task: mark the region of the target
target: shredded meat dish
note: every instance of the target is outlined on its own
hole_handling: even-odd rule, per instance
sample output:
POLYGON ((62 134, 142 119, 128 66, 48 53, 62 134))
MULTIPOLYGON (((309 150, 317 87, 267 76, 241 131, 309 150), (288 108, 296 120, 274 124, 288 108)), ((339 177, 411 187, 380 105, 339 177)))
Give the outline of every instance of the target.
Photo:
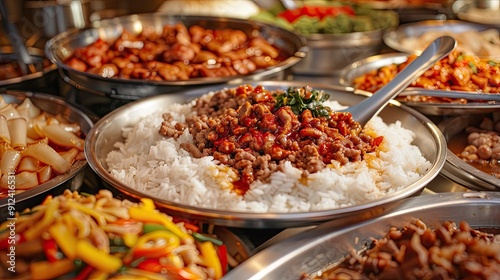
MULTIPOLYGON (((210 98, 198 98, 193 108, 194 114, 186 119, 186 123, 177 123, 172 121, 172 115, 165 113, 160 133, 168 137, 179 137, 186 128, 192 136, 194 143, 182 143, 181 147, 188 151, 193 157, 213 156, 218 162, 235 170, 240 178, 232 183, 241 195, 255 179, 264 181, 274 172, 280 169, 285 160, 304 171, 304 175, 320 171, 333 161, 343 164, 363 160, 364 154, 374 152, 384 137, 374 137, 362 132, 359 124, 346 112, 329 112, 327 116, 315 116, 315 109, 306 109, 296 115, 293 106, 277 106, 276 98, 282 91, 271 92, 260 86, 242 85, 238 87, 219 91, 210 98)), ((303 97, 303 101, 317 93, 309 87, 289 89, 303 97)))
POLYGON ((181 23, 173 25, 165 25, 162 32, 158 34, 154 31, 147 28, 138 35, 125 31, 113 42, 107 42, 100 38, 95 42, 85 47, 77 49, 64 63, 76 70, 99 75, 105 78, 136 79, 158 81, 167 81, 186 80, 203 77, 225 77, 248 74, 260 69, 266 68, 277 64, 287 57, 283 52, 258 34, 247 34, 241 30, 229 29, 206 29, 197 25, 189 27, 181 23))
MULTIPOLYGON (((392 228, 388 231, 385 237, 372 242, 370 248, 361 254, 353 252, 340 264, 328 269, 319 275, 310 278, 315 279, 462 279, 497 279, 500 274, 500 236, 488 232, 484 229, 473 229, 466 221, 461 221, 458 226, 454 222, 446 221, 434 229, 429 228, 422 220, 417 220, 400 229, 392 228)), ((308 276, 302 279, 310 279, 308 276)))

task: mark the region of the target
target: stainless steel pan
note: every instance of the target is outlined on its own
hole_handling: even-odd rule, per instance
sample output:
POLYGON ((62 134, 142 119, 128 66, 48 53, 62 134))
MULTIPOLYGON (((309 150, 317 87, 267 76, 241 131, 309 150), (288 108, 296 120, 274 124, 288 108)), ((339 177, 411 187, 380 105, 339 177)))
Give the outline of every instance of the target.
MULTIPOLYGON (((329 220, 344 217, 372 217, 384 209, 386 204, 413 195, 418 195, 425 187, 439 172, 445 161, 446 149, 443 135, 433 123, 415 110, 395 102, 384 108, 379 115, 388 123, 400 120, 403 127, 411 128, 416 133, 416 138, 413 144, 419 147, 423 155, 433 164, 426 174, 418 180, 402 189, 379 199, 359 205, 323 211, 296 213, 252 213, 225 211, 190 206, 148 195, 120 182, 107 172, 106 157, 109 152, 114 149, 113 144, 118 141, 123 141, 121 129, 134 124, 151 113, 151 108, 160 108, 176 102, 185 102, 213 90, 219 90, 227 86, 221 85, 211 87, 187 91, 177 94, 161 95, 145 98, 128 104, 121 107, 100 119, 93 128, 86 141, 85 153, 92 169, 112 188, 132 197, 150 197, 162 208, 173 215, 184 217, 224 226, 255 228, 282 228, 316 224, 329 220)), ((316 89, 321 89, 330 94, 331 98, 349 106, 356 104, 365 98, 339 86, 308 84, 316 89)), ((269 81, 265 82, 253 82, 254 85, 260 84, 271 90, 276 89, 285 89, 291 86, 305 86, 303 82, 269 81)))
POLYGON ((477 193, 472 191, 467 193, 447 193, 409 198, 395 203, 393 208, 389 208, 379 217, 362 222, 346 218, 327 222, 311 230, 293 236, 288 239, 269 247, 258 253, 228 273, 224 278, 228 280, 239 279, 244 275, 246 279, 252 280, 277 279, 301 279, 302 274, 309 275, 323 269, 329 265, 340 262, 352 249, 359 251, 367 244, 371 244, 372 238, 379 239, 393 226, 399 228, 416 218, 420 218, 430 227, 435 227, 446 221, 466 221, 474 228, 498 228, 500 224, 500 194, 492 192, 477 193))
POLYGON ((88 92, 112 98, 129 99, 136 99, 151 95, 174 92, 188 88, 199 87, 204 85, 230 82, 238 83, 244 80, 281 79, 285 78, 285 70, 296 64, 306 55, 308 49, 304 38, 290 31, 267 24, 247 20, 202 16, 180 16, 155 13, 125 16, 101 21, 99 27, 62 33, 49 40, 46 44, 45 51, 49 59, 58 66, 65 81, 77 88, 88 92), (100 38, 106 41, 113 41, 121 35, 125 30, 134 34, 140 33, 144 28, 154 27, 156 31, 160 32, 166 24, 182 23, 187 26, 198 25, 212 29, 228 28, 241 30, 248 34, 259 33, 262 37, 271 42, 287 54, 288 58, 274 66, 254 72, 248 75, 216 78, 199 78, 182 81, 148 81, 133 79, 104 78, 98 75, 78 71, 63 63, 77 49, 88 45, 100 38))

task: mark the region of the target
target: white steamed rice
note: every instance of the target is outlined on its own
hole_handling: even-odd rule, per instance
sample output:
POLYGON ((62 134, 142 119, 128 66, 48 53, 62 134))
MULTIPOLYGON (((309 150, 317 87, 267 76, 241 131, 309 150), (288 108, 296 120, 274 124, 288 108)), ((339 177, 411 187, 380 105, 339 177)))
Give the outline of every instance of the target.
MULTIPOLYGON (((218 165, 212 157, 194 158, 178 146, 183 142, 192 142, 192 138, 187 131, 177 140, 166 138, 158 133, 162 120, 163 110, 141 120, 136 126, 123 128, 124 143, 115 143, 116 149, 108 154, 106 160, 111 175, 131 187, 155 197, 192 206, 223 210, 260 213, 271 212, 278 213, 318 211, 362 204, 385 196, 407 186, 416 181, 431 167, 431 163, 424 158, 418 148, 411 144, 415 136, 413 132, 402 127, 400 122, 387 124, 379 117, 373 118, 364 128, 373 131, 377 135, 384 135, 384 140, 377 154, 366 155, 365 160, 344 165, 335 164, 309 176, 306 183, 301 177, 302 171, 287 163, 283 171, 272 173, 270 183, 255 181, 243 197, 230 191, 231 181, 236 178, 229 168, 218 165)), ((192 104, 173 104, 168 110, 177 122, 184 122, 186 117, 191 111, 192 104)), ((339 110, 339 103, 331 102, 328 106, 339 110)))

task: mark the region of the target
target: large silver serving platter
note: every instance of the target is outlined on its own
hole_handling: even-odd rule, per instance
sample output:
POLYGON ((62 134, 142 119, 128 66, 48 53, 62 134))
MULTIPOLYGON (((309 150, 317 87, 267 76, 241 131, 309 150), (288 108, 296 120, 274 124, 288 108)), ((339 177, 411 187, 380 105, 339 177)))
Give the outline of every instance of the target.
POLYGON ((345 218, 328 222, 308 231, 296 235, 269 247, 258 253, 229 272, 224 278, 228 280, 241 279, 241 275, 245 275, 245 279, 252 280, 282 279, 299 280, 303 274, 307 276, 322 270, 328 266, 342 261, 352 250, 361 251, 375 239, 382 238, 391 227, 400 228, 415 219, 421 219, 430 227, 436 227, 445 221, 453 221, 457 224, 461 221, 466 221, 474 228, 499 228, 500 222, 500 193, 490 192, 467 192, 465 193, 446 193, 408 198, 396 203, 379 217, 361 222, 345 218))
MULTIPOLYGON (((23 209, 30 208, 41 203, 45 198, 49 194, 55 195, 60 194, 66 189, 75 190, 79 189, 83 182, 84 175, 84 171, 88 164, 86 160, 81 160, 74 163, 68 172, 57 176, 50 180, 31 189, 15 195, 15 201, 9 200, 9 198, 0 199, 0 221, 12 216, 9 213, 9 206, 13 206, 16 211, 22 211, 23 209)), ((90 132, 93 122, 84 112, 60 98, 52 95, 42 93, 26 91, 15 91, 13 90, 1 95, 8 103, 19 104, 27 97, 38 107, 44 111, 54 115, 60 115, 68 121, 79 124, 82 132, 85 136, 90 132)))
POLYGON ((45 50, 48 58, 57 65, 64 80, 79 89, 92 93, 112 98, 129 99, 137 99, 147 96, 178 91, 188 88, 199 87, 203 85, 232 82, 237 83, 243 79, 247 80, 274 79, 279 80, 285 78, 287 69, 299 62, 306 54, 308 50, 305 39, 293 32, 268 24, 248 20, 203 16, 174 15, 156 13, 152 14, 137 14, 99 21, 99 27, 83 30, 64 32, 52 38, 46 43, 45 50), (161 32, 166 24, 182 23, 187 26, 199 25, 211 29, 217 29, 228 28, 241 30, 248 34, 259 34, 287 54, 288 58, 274 66, 245 75, 226 77, 198 78, 181 81, 148 81, 136 79, 104 78, 98 75, 78 71, 63 63, 77 49, 91 44, 100 38, 106 41, 114 41, 125 31, 134 34, 138 34, 146 28, 154 28, 157 32, 161 32))
MULTIPOLYGON (((410 108, 395 102, 383 109, 379 115, 388 123, 400 121, 403 127, 409 128, 417 134, 413 144, 419 147, 422 153, 432 164, 431 168, 417 181, 401 189, 382 198, 359 205, 322 211, 298 213, 255 213, 224 211, 191 206, 162 199, 137 190, 119 181, 109 174, 106 159, 107 154, 114 149, 113 144, 118 141, 123 141, 122 128, 133 125, 151 113, 152 108, 161 108, 176 102, 186 102, 210 91, 224 89, 224 84, 211 87, 184 92, 177 94, 161 95, 145 98, 125 105, 105 116, 98 121, 89 134, 85 144, 85 152, 90 166, 110 187, 134 198, 148 197, 154 200, 158 206, 173 215, 193 219, 224 226, 254 228, 282 228, 316 224, 329 220, 347 216, 372 217, 385 208, 386 204, 414 195, 419 195, 426 185, 437 176, 445 162, 446 148, 443 135, 431 121, 421 114, 410 108)), ((323 90, 330 95, 332 99, 337 100, 342 104, 350 106, 362 101, 366 96, 355 94, 343 87, 331 85, 307 84, 316 89, 323 90)), ((291 86, 305 86, 305 82, 267 81, 249 83, 255 86, 259 84, 270 90, 281 89, 286 89, 291 86)))
MULTIPOLYGON (((469 164, 454 154, 453 152, 449 151, 446 157, 446 162, 441 172, 442 175, 452 181, 469 189, 479 191, 500 191, 500 179, 494 176, 480 170, 469 164)), ((467 115, 457 116, 443 120, 438 125, 448 142, 452 137, 463 132, 467 126, 477 126, 487 114, 477 114, 475 115, 467 115)))
MULTIPOLYGON (((437 103, 415 102, 401 102, 411 107, 428 116, 438 116, 470 114, 477 114, 498 111, 500 108, 500 101, 479 102, 470 100, 466 104, 450 103, 437 103)), ((388 53, 386 54, 376 55, 354 62, 343 69, 339 76, 339 82, 341 86, 352 87, 354 79, 373 70, 375 70, 387 65, 404 63, 407 59, 408 55, 407 53, 388 53)), ((422 95, 431 94, 433 90, 425 90, 421 88, 415 88, 409 87, 400 94, 400 96, 407 94, 417 95, 418 94, 422 95)), ((449 93, 460 96, 463 92, 450 90, 449 93)))

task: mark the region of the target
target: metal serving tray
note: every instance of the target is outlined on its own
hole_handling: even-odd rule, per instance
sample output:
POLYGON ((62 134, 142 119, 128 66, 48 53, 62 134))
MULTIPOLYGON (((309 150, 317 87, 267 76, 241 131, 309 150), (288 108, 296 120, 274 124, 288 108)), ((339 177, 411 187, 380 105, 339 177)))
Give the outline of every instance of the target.
POLYGON ((271 246, 258 253, 228 273, 223 279, 229 280, 245 278, 250 280, 279 279, 301 279, 301 275, 310 275, 323 269, 331 264, 339 262, 353 249, 357 251, 370 244, 373 238, 377 239, 383 237, 390 227, 401 227, 419 217, 430 227, 436 227, 444 221, 466 221, 474 228, 486 228, 491 227, 498 228, 500 224, 500 193, 492 192, 467 192, 465 193, 446 193, 409 198, 392 204, 393 207, 388 207, 381 216, 359 223, 348 218, 330 221, 310 230, 293 236, 286 240, 271 246))

